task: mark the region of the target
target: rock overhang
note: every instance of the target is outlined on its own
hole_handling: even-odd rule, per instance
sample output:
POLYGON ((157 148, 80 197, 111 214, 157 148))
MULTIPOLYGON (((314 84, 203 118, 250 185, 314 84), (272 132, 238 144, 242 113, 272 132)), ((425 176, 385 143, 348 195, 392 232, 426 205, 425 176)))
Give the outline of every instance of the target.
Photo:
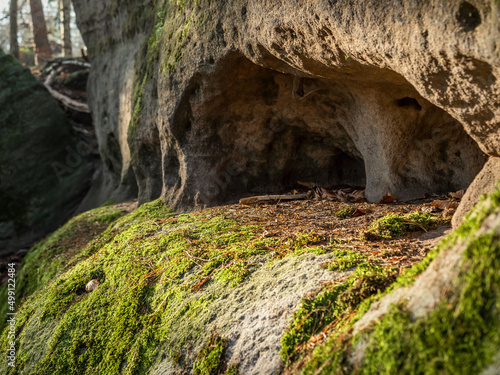
MULTIPOLYGON (((134 90, 141 88, 141 113, 130 125, 128 140, 141 203, 162 195, 173 207, 184 209, 227 202, 245 193, 273 191, 289 187, 298 178, 309 178, 327 186, 340 183, 366 185, 368 199, 375 202, 388 191, 403 200, 419 197, 425 193, 444 192, 468 186, 488 156, 499 156, 498 124, 499 62, 497 43, 499 31, 498 4, 494 1, 413 3, 408 1, 353 3, 349 1, 233 1, 222 4, 210 2, 158 3, 155 21, 149 20, 141 31, 145 33, 143 53, 139 53, 134 90)), ((88 32, 88 38, 99 50, 101 43, 88 32)), ((132 6, 128 3, 119 17, 126 17, 132 6)))

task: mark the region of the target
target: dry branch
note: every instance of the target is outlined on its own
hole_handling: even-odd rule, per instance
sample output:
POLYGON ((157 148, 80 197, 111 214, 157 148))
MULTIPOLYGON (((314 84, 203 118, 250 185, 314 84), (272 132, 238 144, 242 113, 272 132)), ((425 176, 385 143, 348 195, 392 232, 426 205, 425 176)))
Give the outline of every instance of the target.
POLYGON ((53 97, 57 100, 63 103, 67 107, 77 111, 87 113, 91 113, 87 104, 81 103, 68 97, 68 96, 62 94, 50 87, 49 85, 45 84, 45 86, 53 97))
POLYGON ((272 195, 256 196, 245 198, 240 199, 238 203, 247 205, 257 203, 277 201, 283 201, 307 199, 308 194, 287 194, 285 195, 272 195))

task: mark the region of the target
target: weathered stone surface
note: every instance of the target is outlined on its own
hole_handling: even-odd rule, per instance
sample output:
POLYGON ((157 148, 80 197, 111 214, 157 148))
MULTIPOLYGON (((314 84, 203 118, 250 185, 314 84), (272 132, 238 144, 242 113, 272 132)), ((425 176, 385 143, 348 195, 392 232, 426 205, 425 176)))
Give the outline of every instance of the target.
MULTIPOLYGON (((488 294, 491 289, 496 288, 498 284, 490 279, 488 273, 498 272, 493 264, 485 260, 498 250, 498 237, 500 233, 500 212, 498 204, 498 190, 495 192, 478 203, 473 209, 466 222, 444 242, 438 255, 410 286, 398 288, 371 305, 369 310, 355 323, 353 334, 358 336, 351 352, 351 364, 356 368, 361 368, 368 350, 379 350, 372 345, 369 349, 367 344, 373 331, 373 326, 392 313, 395 306, 403 306, 409 317, 408 323, 421 323, 438 310, 438 306, 445 304, 455 311, 454 319, 439 322, 444 327, 449 327, 448 331, 461 342, 469 340, 470 334, 463 332, 458 315, 469 314, 473 316, 485 310, 494 309, 498 304, 498 294, 492 293, 488 294), (487 286, 482 291, 486 297, 478 302, 467 292, 473 279, 480 280, 479 284, 487 286), (470 311, 464 312, 455 303, 470 298, 470 311), (481 253, 487 254, 482 258, 481 253)), ((487 363, 473 363, 480 368, 486 368, 484 373, 490 373, 498 368, 497 356, 491 358, 498 345, 496 338, 486 337, 483 342, 488 347, 487 363)), ((412 347, 411 350, 437 352, 432 346, 436 344, 430 340, 419 347, 412 347)), ((427 335, 429 327, 422 323, 420 327, 423 336, 427 335)), ((387 330, 388 338, 396 329, 397 323, 387 330)), ((478 347, 469 347, 469 350, 479 352, 485 349, 478 347)), ((491 328, 496 333, 498 328, 491 328)), ((399 341, 393 345, 400 345, 399 341)))
POLYGON ((149 29, 149 21, 154 14, 154 10, 150 0, 144 1, 129 1, 125 3, 116 1, 75 1, 74 5, 78 23, 87 46, 92 63, 88 84, 88 98, 96 130, 102 162, 102 171, 95 179, 91 190, 81 206, 80 211, 95 207, 110 198, 116 203, 137 196, 137 186, 131 166, 130 150, 127 141, 127 131, 132 111, 133 81, 137 56, 148 36, 144 31, 149 29))
POLYGON ((225 202, 246 193, 278 191, 294 185, 296 179, 309 179, 325 185, 345 184, 366 185, 368 199, 375 202, 388 191, 400 199, 420 197, 423 193, 444 192, 466 187, 480 170, 486 159, 483 152, 493 156, 500 155, 498 128, 500 112, 498 102, 499 92, 499 5, 494 1, 458 2, 432 1, 422 5, 407 1, 372 2, 330 1, 234 1, 221 3, 193 2, 184 6, 167 2, 155 9, 147 2, 130 2, 119 9, 110 1, 88 8, 86 2, 75 2, 80 25, 95 61, 109 69, 94 70, 90 91, 96 94, 93 107, 97 117, 102 152, 109 165, 104 174, 112 186, 131 186, 129 154, 124 138, 126 124, 133 108, 138 109, 128 141, 133 155, 132 160, 142 202, 163 195, 171 205, 183 208, 225 202), (136 72, 135 89, 139 93, 133 106, 125 105, 104 115, 104 108, 117 108, 103 99, 114 86, 114 97, 131 98, 130 78, 141 40, 148 44, 140 54, 136 72), (148 16, 140 16, 133 33, 119 39, 120 31, 130 31, 127 22, 133 14, 143 13, 145 8, 152 11, 148 16), (98 15, 90 24, 91 15, 98 15))
POLYGON ((0 122, 1 126, 0 151, 0 249, 17 248, 30 245, 33 241, 53 230, 71 215, 89 188, 89 181, 93 171, 93 167, 87 157, 88 152, 84 144, 78 142, 78 137, 72 131, 69 121, 57 103, 31 73, 12 57, 0 51, 0 122))
POLYGON ((482 194, 493 192, 497 183, 500 179, 500 158, 494 157, 490 157, 490 158, 476 177, 471 185, 470 185, 461 201, 461 203, 453 217, 452 224, 454 228, 458 227, 463 218, 479 200, 482 194))
MULTIPOLYGON (((255 272, 250 281, 238 287, 218 291, 217 285, 211 285, 204 293, 211 293, 215 289, 220 296, 204 311, 205 318, 196 324, 205 332, 217 332, 228 339, 228 347, 225 354, 225 360, 230 364, 239 364, 239 374, 273 374, 283 370, 283 364, 279 354, 280 341, 290 319, 290 315, 294 311, 302 296, 317 289, 322 281, 341 279, 346 276, 346 272, 331 272, 319 266, 332 257, 326 256, 305 255, 297 258, 291 258, 282 260, 255 272)), ((167 355, 151 370, 151 374, 161 374, 188 373, 185 367, 172 362, 171 357, 167 355)), ((197 353, 205 343, 206 338, 200 335, 193 344, 197 353)), ((159 352, 166 351, 163 347, 159 352)))

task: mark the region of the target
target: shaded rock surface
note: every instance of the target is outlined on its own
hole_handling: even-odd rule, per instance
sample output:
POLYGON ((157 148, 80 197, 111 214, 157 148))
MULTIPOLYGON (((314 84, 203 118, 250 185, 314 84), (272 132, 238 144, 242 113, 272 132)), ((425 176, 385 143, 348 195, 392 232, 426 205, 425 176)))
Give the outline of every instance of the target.
POLYGON ((129 2, 118 10, 114 1, 75 2, 79 23, 92 56, 103 68, 92 73, 91 84, 95 97, 92 107, 97 116, 101 152, 108 166, 104 172, 105 190, 130 191, 135 175, 141 203, 161 195, 173 206, 185 208, 225 202, 247 193, 274 192, 293 186, 297 179, 309 179, 325 185, 366 185, 368 200, 377 201, 388 191, 400 199, 420 198, 424 193, 445 192, 467 187, 486 161, 486 154, 498 157, 500 146, 498 137, 499 109, 499 47, 499 7, 496 1, 458 2, 432 1, 423 5, 405 1, 354 3, 350 1, 235 1, 225 3, 191 2, 180 4, 166 1, 154 7, 150 2, 129 2), (104 104, 112 86, 111 101, 134 99, 133 105, 104 104), (133 109, 134 113, 129 130, 126 125, 133 109), (130 25, 131 16, 139 21, 130 25))
POLYGON ((463 218, 479 200, 482 194, 493 192, 497 183, 500 179, 500 158, 494 157, 490 157, 480 172, 476 177, 471 185, 470 185, 461 201, 461 203, 453 217, 452 222, 453 227, 455 228, 459 226, 463 218))
POLYGON ((0 250, 24 247, 53 230, 71 215, 89 188, 89 182, 94 168, 88 157, 89 153, 85 144, 79 141, 62 109, 33 75, 16 60, 0 51, 0 121, 1 125, 0 152, 0 250))

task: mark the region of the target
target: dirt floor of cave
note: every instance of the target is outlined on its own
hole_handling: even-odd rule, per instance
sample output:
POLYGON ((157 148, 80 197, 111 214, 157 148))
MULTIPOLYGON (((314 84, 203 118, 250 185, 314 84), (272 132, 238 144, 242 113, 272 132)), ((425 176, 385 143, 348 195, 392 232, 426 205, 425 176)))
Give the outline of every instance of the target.
POLYGON ((378 264, 395 268, 401 271, 421 261, 427 253, 443 236, 451 231, 451 220, 453 212, 445 210, 433 213, 438 217, 443 218, 441 226, 427 232, 423 231, 410 232, 402 237, 391 239, 365 240, 362 235, 375 220, 392 213, 402 215, 413 212, 423 212, 431 210, 431 201, 438 199, 447 199, 447 196, 434 196, 428 199, 422 199, 409 202, 396 202, 388 204, 349 203, 321 200, 302 200, 252 205, 250 206, 238 204, 209 208, 214 216, 223 215, 228 218, 232 218, 244 225, 255 225, 262 228, 260 235, 264 237, 275 237, 279 239, 293 238, 303 233, 312 233, 321 239, 320 245, 328 246, 333 242, 338 242, 340 248, 358 252, 369 258, 376 259, 378 264), (370 212, 360 216, 343 219, 337 218, 334 214, 347 206, 370 212))
MULTIPOLYGON (((311 233, 320 238, 319 244, 326 246, 338 241, 339 247, 361 253, 368 258, 376 259, 378 264, 396 268, 402 271, 423 259, 427 253, 450 228, 451 215, 449 211, 439 212, 435 215, 443 217, 443 225, 427 233, 423 231, 411 232, 404 236, 394 239, 384 239, 368 241, 362 238, 364 231, 377 219, 392 213, 403 214, 428 210, 433 199, 446 199, 445 195, 408 202, 396 202, 388 204, 350 203, 321 200, 302 200, 251 205, 235 204, 209 208, 198 213, 206 215, 207 211, 214 216, 223 216, 234 219, 244 225, 254 225, 261 228, 261 237, 273 237, 284 240, 297 237, 302 234, 311 233), (360 216, 343 219, 337 218, 334 214, 347 206, 371 212, 360 216)), ((67 247, 81 249, 106 228, 106 225, 96 224, 82 227, 63 244, 67 247)), ((6 266, 7 262, 20 263, 27 250, 24 250, 5 259, 0 266, 6 266)), ((137 206, 137 200, 117 205, 119 208, 131 213, 137 206)))

